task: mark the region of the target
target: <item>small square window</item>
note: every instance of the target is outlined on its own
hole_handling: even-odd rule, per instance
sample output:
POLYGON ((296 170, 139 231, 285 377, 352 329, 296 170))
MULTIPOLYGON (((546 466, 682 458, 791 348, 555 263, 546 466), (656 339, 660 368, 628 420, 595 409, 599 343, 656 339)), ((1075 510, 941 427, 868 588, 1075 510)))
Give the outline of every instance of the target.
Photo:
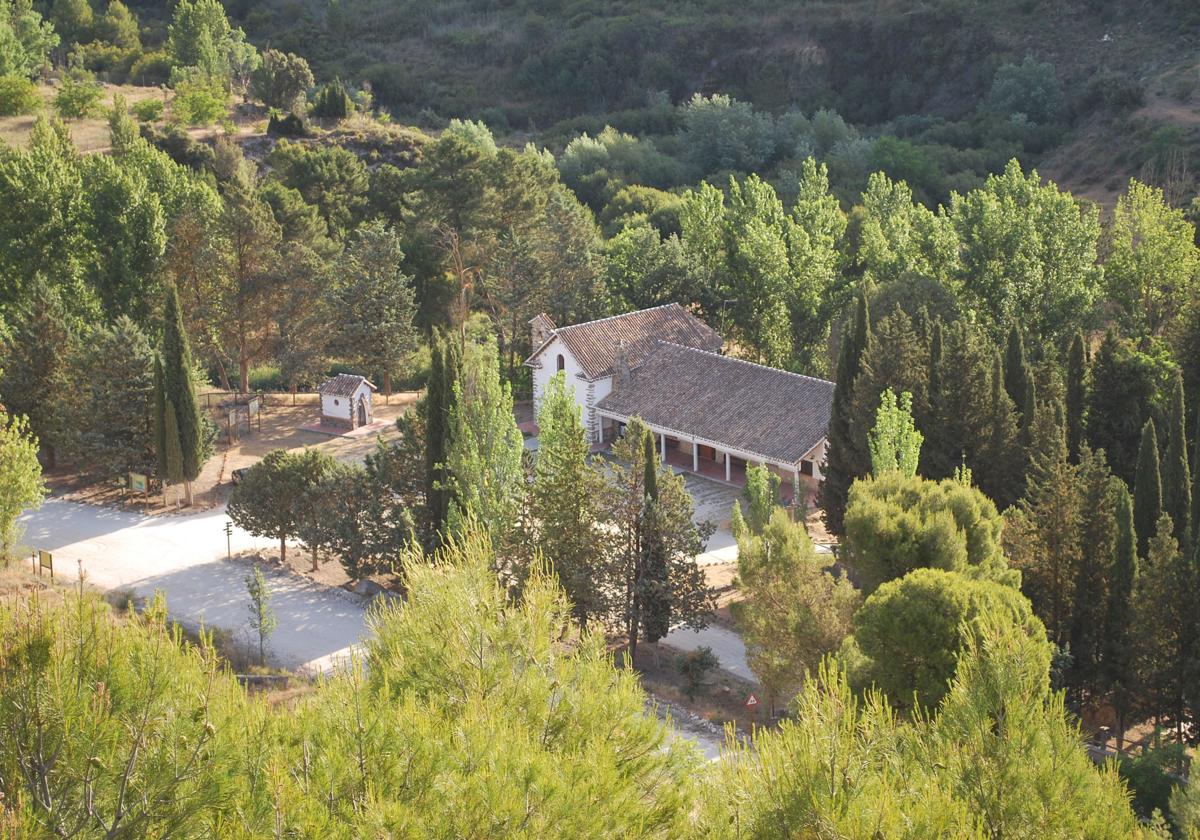
POLYGON ((338 400, 336 398, 333 402, 334 406, 338 406, 340 404, 338 400))

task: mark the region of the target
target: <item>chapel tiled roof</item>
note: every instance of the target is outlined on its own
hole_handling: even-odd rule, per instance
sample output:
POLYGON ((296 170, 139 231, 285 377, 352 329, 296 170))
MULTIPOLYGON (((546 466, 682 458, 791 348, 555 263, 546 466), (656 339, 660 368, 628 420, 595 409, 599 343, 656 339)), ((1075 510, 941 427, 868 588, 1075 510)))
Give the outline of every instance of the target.
POLYGON ((653 425, 728 446, 776 462, 796 464, 826 436, 832 405, 834 383, 667 342, 656 342, 642 364, 631 370, 626 380, 614 382, 614 390, 597 404, 598 409, 626 417, 638 416, 653 425))
POLYGON ((318 386, 317 390, 319 394, 342 397, 352 397, 360 384, 365 382, 373 392, 378 389, 364 377, 359 375, 340 373, 318 386))
MULTIPOLYGON (((610 375, 622 346, 630 366, 638 365, 651 349, 655 341, 665 341, 715 352, 720 350, 723 342, 720 335, 678 303, 670 304, 589 322, 557 328, 552 336, 560 338, 581 366, 587 379, 595 379, 610 375)), ((549 341, 533 351, 526 364, 534 365, 549 341)))

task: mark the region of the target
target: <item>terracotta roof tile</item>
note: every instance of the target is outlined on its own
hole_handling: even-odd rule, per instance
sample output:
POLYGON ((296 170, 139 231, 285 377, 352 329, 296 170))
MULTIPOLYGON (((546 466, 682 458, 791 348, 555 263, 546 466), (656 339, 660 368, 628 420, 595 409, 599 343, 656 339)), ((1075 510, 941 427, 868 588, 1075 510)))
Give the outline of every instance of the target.
POLYGON ((365 382, 373 391, 378 389, 363 376, 343 373, 335 376, 318 386, 317 390, 319 394, 343 397, 352 397, 359 385, 365 382))
MULTIPOLYGON (((677 302, 666 305, 575 325, 558 328, 552 335, 561 339, 581 366, 588 379, 595 379, 610 375, 622 344, 630 366, 635 366, 643 361, 657 340, 710 351, 719 351, 723 344, 721 336, 677 302)), ((527 364, 536 365, 538 356, 547 345, 548 341, 530 355, 527 364)))
POLYGON ((832 405, 834 383, 667 342, 656 342, 641 365, 631 370, 625 382, 614 382, 614 391, 598 403, 597 409, 626 417, 638 416, 654 425, 718 443, 777 462, 795 464, 826 436, 832 405))

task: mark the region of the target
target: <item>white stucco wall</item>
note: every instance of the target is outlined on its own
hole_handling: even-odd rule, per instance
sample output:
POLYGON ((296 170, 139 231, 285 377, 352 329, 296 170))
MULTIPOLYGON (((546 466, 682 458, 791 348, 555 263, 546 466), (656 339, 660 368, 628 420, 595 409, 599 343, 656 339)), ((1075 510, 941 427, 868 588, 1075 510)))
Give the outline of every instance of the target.
POLYGON ((343 419, 350 419, 352 410, 357 406, 360 394, 368 406, 368 415, 371 415, 372 397, 372 391, 365 383, 361 383, 351 398, 321 394, 321 410, 323 415, 343 419))
POLYGON ((324 416, 334 417, 344 419, 349 419, 351 415, 350 400, 343 397, 335 397, 321 394, 321 411, 324 416))
MULTIPOLYGON (((564 360, 564 370, 567 388, 573 389, 576 401, 580 409, 582 422, 589 431, 589 435, 594 435, 594 428, 598 422, 592 409, 598 397, 592 396, 589 404, 589 396, 600 392, 596 389, 600 382, 591 383, 586 380, 581 366, 562 342, 555 338, 538 357, 539 366, 533 368, 533 397, 535 416, 541 400, 550 380, 558 371, 557 358, 561 354, 564 360)), ((605 396, 611 389, 611 380, 605 380, 605 396)))

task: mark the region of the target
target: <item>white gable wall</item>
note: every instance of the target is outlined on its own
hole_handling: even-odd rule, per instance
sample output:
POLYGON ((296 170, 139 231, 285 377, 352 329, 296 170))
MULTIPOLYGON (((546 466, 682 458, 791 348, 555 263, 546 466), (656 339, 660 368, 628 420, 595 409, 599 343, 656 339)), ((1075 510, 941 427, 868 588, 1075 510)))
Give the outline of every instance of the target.
POLYGON ((321 412, 323 416, 332 417, 349 420, 351 416, 351 400, 345 397, 336 397, 329 395, 321 394, 321 412))
POLYGON ((324 394, 320 395, 322 416, 350 420, 361 395, 367 405, 369 416, 372 403, 372 390, 364 381, 356 389, 352 397, 335 396, 324 394))
POLYGON ((558 356, 562 356, 567 387, 574 390, 575 398, 580 410, 583 423, 588 432, 589 440, 595 442, 599 440, 599 420, 595 414, 594 405, 611 391, 612 377, 588 382, 581 366, 562 341, 555 336, 537 358, 538 366, 533 368, 533 398, 535 415, 550 380, 558 371, 558 356))

